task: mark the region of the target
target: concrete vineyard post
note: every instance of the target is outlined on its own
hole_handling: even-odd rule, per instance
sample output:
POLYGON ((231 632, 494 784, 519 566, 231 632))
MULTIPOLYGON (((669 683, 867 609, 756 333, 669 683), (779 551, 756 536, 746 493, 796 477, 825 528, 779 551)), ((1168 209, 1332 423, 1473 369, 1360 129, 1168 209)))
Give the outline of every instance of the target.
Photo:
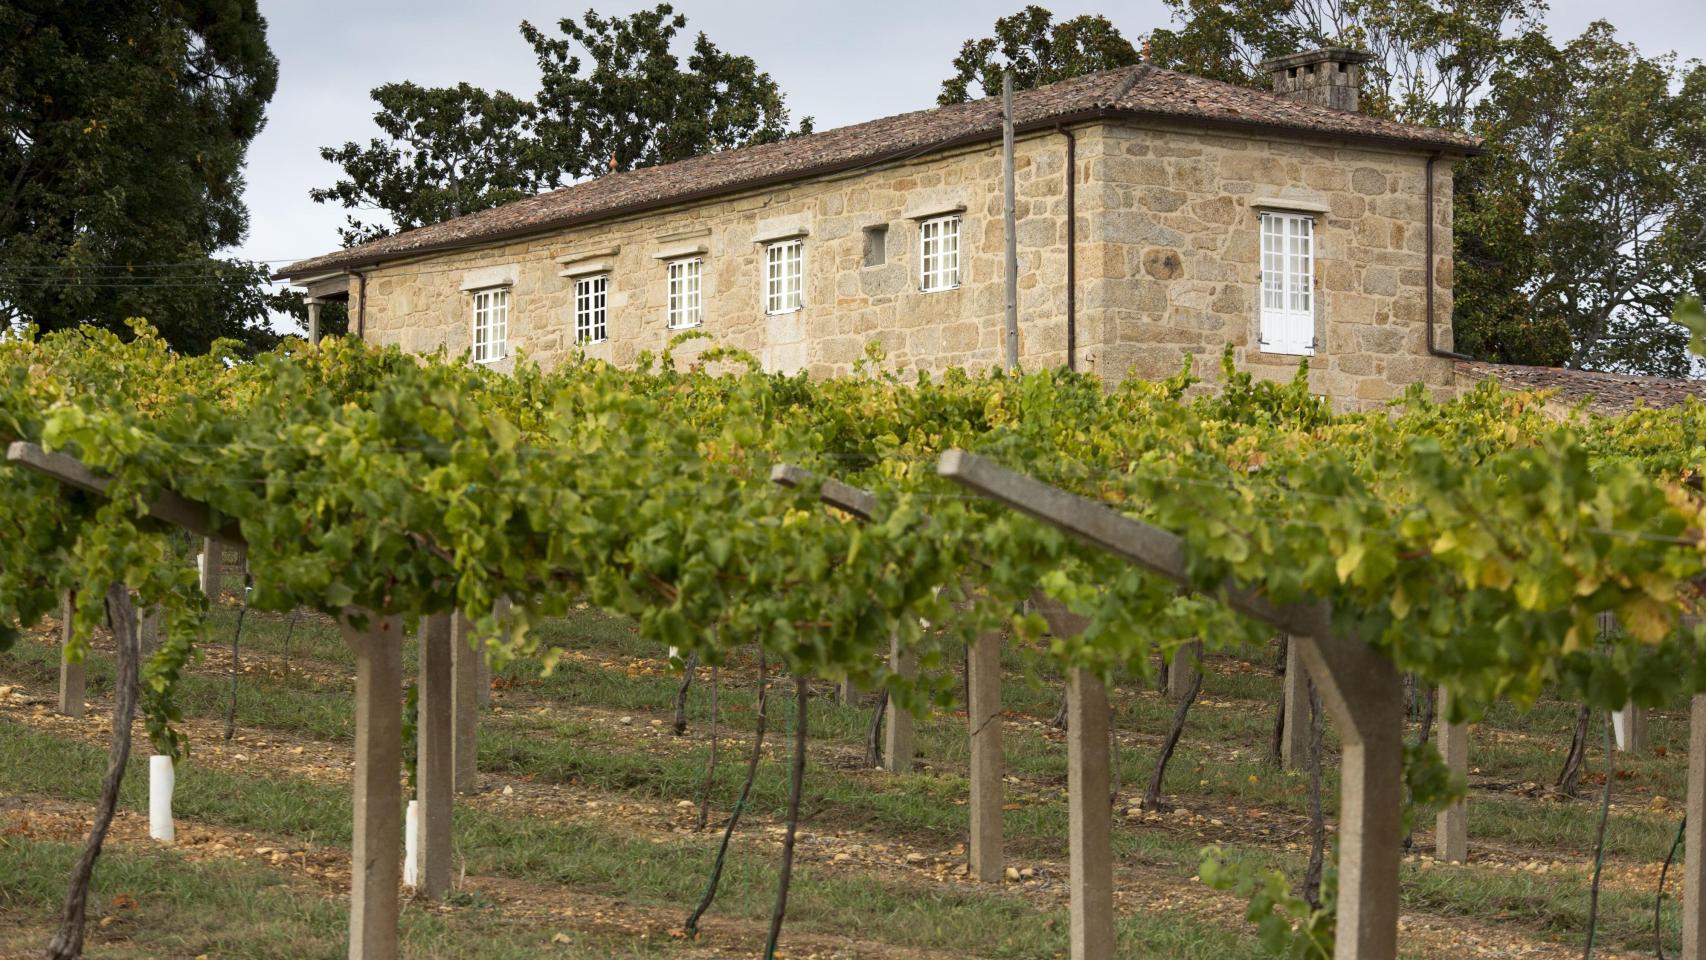
POLYGON ((451 892, 453 842, 452 833, 452 807, 455 785, 453 758, 452 714, 451 614, 439 614, 422 619, 418 657, 416 778, 421 827, 418 893, 430 899, 445 899, 451 892))
MULTIPOLYGON (((1322 602, 1278 605, 1249 585, 1229 581, 1220 585, 1217 596, 1232 609, 1291 634, 1311 677, 1342 734, 1338 925, 1335 960, 1396 960, 1402 775, 1402 684, 1394 665, 1359 637, 1334 632, 1331 606, 1322 602)), ((961 450, 948 450, 939 458, 938 473, 981 495, 1047 523, 1091 545, 1183 586, 1194 587, 1182 537, 961 450)), ((1076 738, 1093 734, 1106 766, 1107 717, 1085 719, 1071 701, 1075 693, 1086 698, 1075 678, 1068 692, 1071 724, 1095 723, 1094 730, 1070 730, 1071 764, 1079 763, 1079 751, 1096 752, 1076 738)), ((1107 783, 1103 781, 1095 805, 1107 811, 1107 783)), ((1078 916, 1074 905, 1075 945, 1078 916)))
MULTIPOLYGON (((887 702, 885 719, 884 768, 891 772, 911 772, 914 758, 914 722, 911 713, 901 708, 892 696, 887 702)), ((891 637, 890 650, 890 668, 897 674, 910 680, 916 677, 917 669, 916 655, 911 651, 903 648, 898 637, 891 637)))
POLYGON ((1624 708, 1612 713, 1614 738, 1617 751, 1623 752, 1644 752, 1649 748, 1648 720, 1647 712, 1644 708, 1628 703, 1624 708))
POLYGON ((1107 692, 1101 680, 1087 670, 1073 669, 1068 689, 1070 904, 1070 954, 1073 960, 1112 960, 1114 953, 1114 925, 1111 835, 1109 723, 1110 715, 1107 692))
POLYGON ((203 539, 202 551, 200 559, 200 585, 203 592, 211 602, 217 604, 222 591, 223 544, 219 540, 209 537, 203 539))
POLYGON ((81 718, 85 713, 86 695, 86 668, 84 661, 70 662, 65 655, 73 634, 72 620, 75 614, 75 601, 73 592, 66 591, 63 601, 63 619, 57 709, 62 715, 81 718))
MULTIPOLYGON (((1440 811, 1436 818, 1436 859, 1447 862, 1467 862, 1467 814, 1466 799, 1457 801, 1440 811)), ((1445 764, 1454 775, 1466 777, 1468 773, 1468 732, 1467 725, 1448 723, 1451 700, 1449 692, 1442 686, 1438 696, 1439 745, 1445 764)))
MULTIPOLYGON (((1111 837, 1111 711, 1105 686, 1094 673, 1076 668, 1068 673, 1067 706, 1069 837, 1070 953, 1072 960, 1109 960, 1113 957, 1114 931, 1111 837)), ((1039 592, 1034 598, 1054 637, 1076 636, 1088 625, 1087 619, 1072 613, 1057 601, 1039 592)))
POLYGON ((1179 646, 1176 650, 1169 665, 1167 690, 1169 698, 1176 701, 1184 697, 1193 685, 1200 670, 1203 648, 1201 640, 1179 646))
POLYGON ((970 873, 980 881, 999 882, 1003 876, 1003 782, 1004 764, 1002 740, 1000 672, 1003 635, 995 632, 980 635, 972 645, 968 657, 968 720, 970 731, 970 873))
POLYGON ((451 685, 452 743, 452 761, 455 773, 455 791, 461 794, 471 794, 477 790, 477 754, 479 697, 478 688, 481 681, 480 662, 483 658, 483 650, 470 647, 471 622, 459 613, 453 616, 451 643, 452 675, 451 685))
POLYGON ((1706 694, 1695 694, 1691 701, 1689 743, 1685 813, 1687 821, 1681 864, 1682 876, 1678 878, 1683 886, 1682 960, 1706 960, 1706 880, 1706 694))
POLYGON ((144 661, 151 656, 159 649, 161 642, 161 613, 158 609, 149 608, 139 611, 138 627, 139 658, 144 661))
POLYGON ((1396 960, 1401 832, 1403 703, 1402 681, 1393 664, 1357 638, 1330 635, 1330 618, 1322 612, 1318 636, 1294 636, 1325 704, 1342 735, 1339 865, 1338 935, 1335 960, 1396 960))
POLYGON ((1287 642, 1286 664, 1283 684, 1284 712, 1281 746, 1282 767, 1289 770, 1302 770, 1308 766, 1311 737, 1311 709, 1309 692, 1310 680, 1294 637, 1287 642))
MULTIPOLYGON (((480 709, 490 708, 492 697, 492 677, 491 666, 486 657, 482 656, 476 659, 478 681, 475 688, 480 709)), ((494 606, 493 614, 501 624, 508 618, 512 602, 506 598, 500 598, 494 606)))
POLYGON ((355 753, 349 960, 396 960, 398 953, 398 922, 403 805, 401 783, 401 693, 403 682, 400 619, 346 610, 340 627, 356 656, 355 753), (366 621, 362 630, 350 622, 356 617, 366 621))

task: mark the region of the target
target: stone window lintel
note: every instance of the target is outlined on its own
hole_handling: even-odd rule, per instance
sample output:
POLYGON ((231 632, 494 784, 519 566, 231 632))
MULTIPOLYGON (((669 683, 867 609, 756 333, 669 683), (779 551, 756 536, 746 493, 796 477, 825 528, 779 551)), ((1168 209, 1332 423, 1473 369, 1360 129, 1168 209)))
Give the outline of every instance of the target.
POLYGON ((755 228, 753 238, 755 244, 768 244, 803 238, 810 235, 812 221, 809 212, 775 217, 757 222, 755 228))
POLYGON ((608 259, 580 259, 567 264, 559 271, 558 276, 565 278, 580 278, 593 275, 610 273, 613 269, 613 262, 608 259))
POLYGON ((1326 201, 1304 197, 1282 197, 1262 196, 1252 200, 1250 205, 1253 209, 1268 211, 1312 215, 1328 214, 1331 208, 1326 201))
POLYGON ((469 293, 481 290, 513 286, 517 283, 518 267, 512 263, 469 270, 464 272, 460 286, 462 292, 469 293))
POLYGON ((612 247, 575 252, 562 255, 555 258, 556 263, 567 266, 577 264, 582 261, 597 259, 601 260, 613 258, 620 252, 620 246, 610 246, 612 247))
POLYGON ((708 251, 708 245, 703 242, 679 242, 662 247, 651 255, 654 260, 669 261, 705 256, 708 251))
POLYGON ((920 222, 950 216, 963 216, 967 208, 966 204, 962 202, 944 202, 920 203, 907 208, 902 216, 906 219, 920 222))

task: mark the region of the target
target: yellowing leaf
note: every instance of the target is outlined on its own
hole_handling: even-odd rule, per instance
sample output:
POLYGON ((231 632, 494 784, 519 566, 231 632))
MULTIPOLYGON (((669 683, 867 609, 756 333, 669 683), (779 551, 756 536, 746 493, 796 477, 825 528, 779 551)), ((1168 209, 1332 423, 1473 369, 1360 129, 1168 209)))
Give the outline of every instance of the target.
POLYGON ((1655 572, 1638 575, 1634 580, 1650 598, 1662 604, 1674 603, 1677 597, 1677 581, 1673 578, 1655 572))
POLYGON ((1480 584, 1495 589, 1505 589, 1510 586, 1513 578, 1511 572, 1500 556, 1491 555, 1483 558, 1479 572, 1480 584))
POLYGON ((1406 618, 1411 609, 1411 604, 1404 586, 1400 586, 1394 591, 1390 601, 1389 608, 1394 617, 1401 619, 1406 618))
POLYGON ((1655 645, 1664 639, 1671 629, 1670 609, 1649 597, 1641 596, 1622 605, 1618 611, 1620 623, 1629 634, 1646 644, 1655 645))
POLYGON ((1349 545, 1339 557, 1336 566, 1337 575, 1341 583, 1346 582, 1359 566, 1365 554, 1365 548, 1361 543, 1349 545))

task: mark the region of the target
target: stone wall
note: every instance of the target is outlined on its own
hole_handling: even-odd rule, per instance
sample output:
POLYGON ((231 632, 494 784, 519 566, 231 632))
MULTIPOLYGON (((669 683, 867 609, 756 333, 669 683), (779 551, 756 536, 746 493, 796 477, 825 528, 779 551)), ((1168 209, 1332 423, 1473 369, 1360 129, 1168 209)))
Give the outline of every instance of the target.
MULTIPOLYGON (((1259 345, 1260 213, 1264 206, 1314 215, 1316 352, 1310 360, 1310 386, 1348 408, 1366 407, 1393 398, 1417 380, 1447 394, 1453 383, 1452 361, 1428 355, 1426 344, 1425 155, 1367 148, 1206 133, 1200 130, 1103 126, 1080 143, 1089 185, 1082 190, 1079 271, 1083 317, 1100 328, 1080 340, 1096 345, 1089 365, 1111 380, 1129 373, 1152 379, 1176 373, 1185 354, 1196 354, 1198 375, 1218 380, 1220 352, 1230 342, 1238 367, 1264 377, 1291 378, 1301 358, 1264 352, 1259 345)), ((1436 338, 1442 348, 1451 346, 1451 165, 1442 161, 1435 166, 1436 338)))
MULTIPOLYGON (((471 284, 499 277, 511 283, 510 345, 550 367, 574 351, 573 279, 559 276, 565 261, 597 264, 609 274, 609 340, 586 347, 587 354, 624 364, 668 344, 666 254, 704 248, 704 330, 720 344, 749 350, 771 370, 845 375, 873 341, 899 370, 994 367, 1003 359, 1002 206, 999 143, 571 229, 530 240, 385 264, 368 277, 367 339, 417 352, 468 350, 471 338, 471 284), (805 306, 793 314, 766 316, 761 296, 763 237, 805 232, 805 306), (917 217, 962 208, 960 289, 921 293, 917 217), (886 225, 886 263, 866 266, 866 230, 886 225)), ((1266 353, 1258 347, 1259 211, 1262 203, 1292 204, 1315 215, 1317 350, 1311 361, 1311 387, 1350 408, 1384 402, 1417 380, 1449 393, 1452 362, 1426 355, 1423 154, 1162 126, 1096 123, 1077 126, 1077 336, 1079 368, 1113 379, 1172 375, 1190 353, 1200 374, 1215 380, 1222 347, 1231 342, 1239 366, 1265 377, 1291 377, 1300 358, 1266 353)), ((1016 149, 1021 357, 1030 370, 1065 363, 1066 335, 1065 137, 1048 132, 1021 137, 1016 149)), ((1451 166, 1436 166, 1436 286, 1439 344, 1451 344, 1451 166)))
MULTIPOLYGON (((720 344, 749 350, 773 370, 828 376, 849 374, 870 341, 881 345, 892 368, 938 370, 961 365, 980 369, 1003 362, 1002 204, 999 149, 991 146, 578 228, 543 238, 381 266, 368 279, 367 339, 417 352, 468 350, 471 342, 471 296, 463 287, 496 276, 511 282, 510 345, 549 367, 574 350, 573 279, 558 276, 567 257, 609 266, 608 341, 586 347, 587 354, 626 364, 644 350, 660 351, 677 331, 667 328, 666 261, 658 256, 703 246, 704 330, 720 344), (805 307, 794 313, 767 317, 761 295, 764 236, 805 231, 805 307), (961 287, 946 292, 920 292, 919 217, 961 208, 961 287), (887 226, 885 263, 865 266, 866 229, 887 226)), ((1016 148, 1022 361, 1032 369, 1065 363, 1065 260, 1064 137, 1052 134, 1022 138, 1016 148)))

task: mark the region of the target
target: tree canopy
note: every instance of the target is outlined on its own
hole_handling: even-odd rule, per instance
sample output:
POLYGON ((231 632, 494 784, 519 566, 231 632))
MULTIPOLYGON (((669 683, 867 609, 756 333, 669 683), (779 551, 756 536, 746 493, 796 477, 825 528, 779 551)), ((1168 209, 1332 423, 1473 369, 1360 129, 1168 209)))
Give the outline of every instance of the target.
MULTIPOLYGON (((1459 165, 1455 203, 1456 287, 1454 326, 1457 348, 1483 359, 1679 376, 1690 370, 1685 331, 1668 320, 1680 296, 1706 290, 1706 69, 1668 54, 1651 58, 1618 38, 1604 20, 1560 46, 1544 30, 1542 0, 1167 0, 1173 23, 1148 34, 1151 63, 1254 88, 1270 87, 1262 61, 1312 47, 1337 44, 1369 50, 1361 109, 1377 116, 1471 132, 1485 138, 1489 152, 1459 165)), ((998 90, 1002 70, 1011 65, 1017 87, 1026 88, 1135 61, 1130 43, 1103 17, 1082 16, 1056 24, 1050 11, 1034 5, 996 21, 993 36, 966 41, 939 98, 944 103, 968 100, 972 86, 998 90)))
POLYGON ((247 148, 262 127, 264 108, 276 90, 277 68, 255 0, 183 0, 167 4, 128 0, 0 0, 0 204, 0 327, 28 323, 46 331, 90 324, 121 330, 125 317, 146 315, 175 348, 198 351, 225 336, 259 347, 271 340, 262 266, 217 258, 215 253, 242 240, 247 228, 242 169, 247 148))
MULTIPOLYGON (((567 17, 558 22, 562 37, 552 37, 525 21, 521 33, 535 49, 542 75, 538 101, 542 115, 542 137, 557 157, 577 159, 579 166, 563 172, 585 177, 676 161, 704 153, 782 139, 790 133, 784 95, 770 75, 758 69, 752 58, 722 51, 703 33, 698 33, 685 66, 670 49, 678 32, 687 26, 687 17, 665 4, 624 17, 602 17, 589 10, 579 22, 567 17)), ((809 117, 801 129, 810 132, 809 117)))
POLYGON ((1052 12, 1033 4, 1014 14, 996 19, 993 36, 967 40, 953 62, 956 73, 944 81, 938 100, 942 105, 972 100, 974 84, 984 96, 1001 92, 1003 72, 1013 70, 1015 89, 1028 89, 1084 74, 1139 62, 1138 52, 1106 17, 1086 14, 1055 23, 1052 12))
POLYGON ((1481 93, 1492 71, 1538 29, 1545 4, 1537 0, 1336 0, 1166 0, 1177 28, 1158 28, 1150 36, 1153 58, 1157 64, 1235 83, 1266 88, 1270 82, 1262 61, 1318 46, 1337 45, 1357 47, 1375 55, 1366 68, 1362 110, 1407 122, 1450 127, 1465 127, 1473 100, 1481 93))
POLYGON ((1487 139, 1489 154, 1466 163, 1463 196, 1459 206, 1460 345, 1495 359, 1685 376, 1691 368, 1685 329, 1668 321, 1679 295, 1706 290, 1706 65, 1678 65, 1674 56, 1648 58, 1618 38, 1603 20, 1560 48, 1537 35, 1492 76, 1491 93, 1475 106, 1473 130, 1487 139))
POLYGON ((700 32, 685 63, 670 49, 688 21, 667 3, 626 16, 601 16, 594 11, 558 22, 556 35, 524 21, 519 31, 533 49, 541 71, 540 88, 531 100, 464 84, 431 89, 405 82, 384 85, 372 91, 381 138, 322 149, 321 156, 343 168, 343 179, 310 193, 315 201, 384 214, 382 220, 362 221, 352 215, 342 235, 346 245, 495 206, 579 179, 684 159, 704 153, 777 140, 812 127, 809 117, 791 131, 784 95, 775 81, 750 58, 724 51, 700 32))
POLYGON ((1690 370, 1685 331, 1668 320, 1679 296, 1706 287, 1706 229, 1702 229, 1706 80, 1697 61, 1681 65, 1673 54, 1649 58, 1618 38, 1610 22, 1596 21, 1579 37, 1558 46, 1540 22, 1546 6, 1539 0, 1168 0, 1176 24, 1150 35, 1155 58, 1162 64, 1246 85, 1267 86, 1261 60, 1311 46, 1335 44, 1365 48, 1376 56, 1366 70, 1363 110, 1402 121, 1467 130, 1484 138, 1489 152, 1460 165, 1456 199, 1457 306, 1454 324, 1458 349, 1488 360, 1681 376, 1690 370))
MULTIPOLYGON (((347 176, 330 187, 312 189, 310 197, 317 202, 337 202, 347 208, 384 210, 396 229, 409 229, 524 197, 554 183, 539 140, 533 134, 538 112, 532 103, 501 91, 491 93, 463 82, 454 87, 424 88, 411 82, 383 84, 370 93, 380 108, 373 117, 384 136, 362 146, 352 142, 321 149, 321 157, 343 168, 347 176)), ((352 245, 390 232, 384 223, 364 223, 351 214, 342 233, 345 243, 352 245)))

